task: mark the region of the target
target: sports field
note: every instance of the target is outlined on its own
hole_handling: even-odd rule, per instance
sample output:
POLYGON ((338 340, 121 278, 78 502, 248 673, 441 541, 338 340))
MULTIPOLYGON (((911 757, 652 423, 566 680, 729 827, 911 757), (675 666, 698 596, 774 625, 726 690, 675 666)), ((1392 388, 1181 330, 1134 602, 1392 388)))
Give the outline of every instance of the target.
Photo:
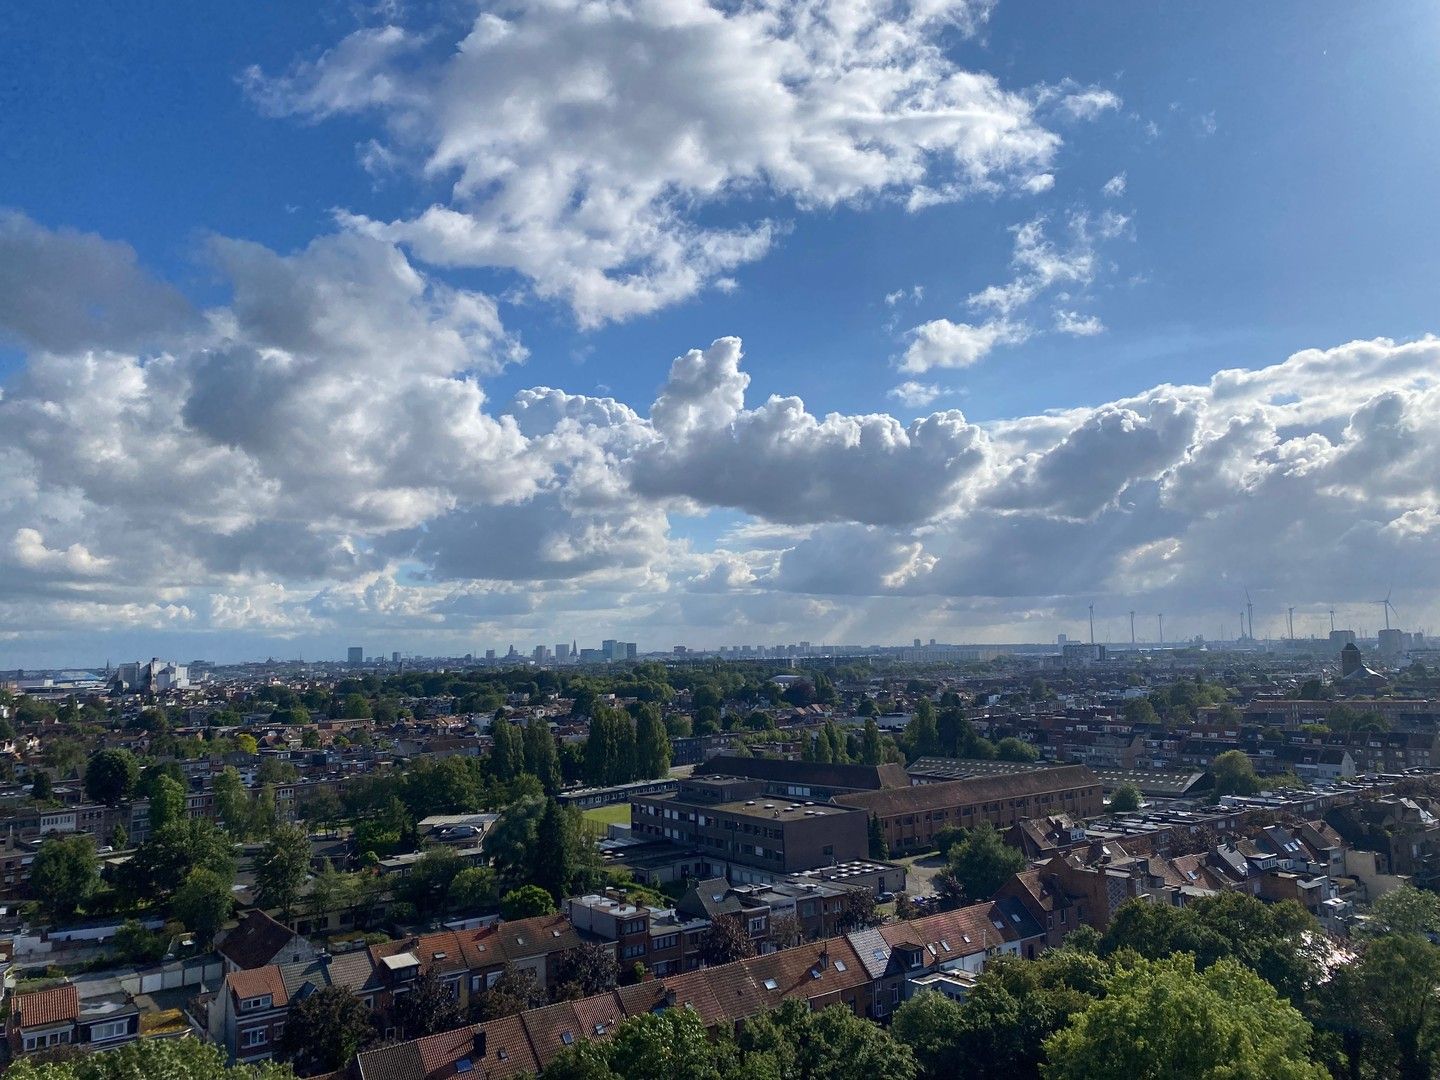
POLYGON ((631 821, 630 812, 630 806, 627 801, 615 804, 583 810, 583 817, 588 821, 594 822, 602 826, 614 823, 621 824, 627 824, 631 821))

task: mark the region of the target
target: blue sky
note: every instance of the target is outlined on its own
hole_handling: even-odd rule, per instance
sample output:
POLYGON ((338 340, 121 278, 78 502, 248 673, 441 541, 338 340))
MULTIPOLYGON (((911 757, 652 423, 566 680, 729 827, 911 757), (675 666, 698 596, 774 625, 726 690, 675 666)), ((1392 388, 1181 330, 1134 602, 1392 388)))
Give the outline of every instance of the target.
MULTIPOLYGON (((1242 408, 1266 413, 1272 433, 1246 477, 1328 442, 1327 466, 1358 458, 1356 411, 1427 390, 1428 353, 1409 366, 1340 352, 1353 340, 1417 341, 1434 328, 1440 217, 1430 211, 1440 158, 1439 17, 1431 4, 1033 4, 1001 0, 926 20, 900 1, 856 38, 837 33, 846 5, 755 3, 695 21, 689 43, 707 63, 668 68, 666 18, 637 2, 626 25, 570 40, 582 4, 488 9, 483 5, 32 5, 6 14, 0 56, 0 207, 11 212, 11 290, 41 249, 60 253, 77 232, 139 259, 133 275, 174 288, 220 337, 83 342, 131 354, 148 408, 168 384, 182 413, 208 348, 273 348, 264 282, 311 245, 364 236, 435 290, 486 299, 496 320, 436 376, 476 380, 486 418, 504 426, 513 396, 534 386, 620 401, 636 418, 582 436, 608 464, 604 481, 537 441, 511 450, 541 470, 480 493, 427 473, 380 515, 363 495, 316 516, 272 453, 183 417, 184 430, 250 459, 170 483, 183 510, 198 484, 259 483, 283 502, 241 518, 211 507, 184 514, 199 534, 177 547, 137 510, 107 502, 102 477, 43 460, 55 433, 35 424, 71 376, 32 380, 61 351, 0 295, 0 409, 10 408, 14 463, 8 506, 21 531, 0 578, 0 667, 62 661, 111 640, 140 653, 155 639, 223 656, 308 644, 322 652, 361 632, 405 649, 475 648, 607 630, 656 646, 797 638, 889 641, 917 625, 952 639, 1049 638, 1073 623, 1096 592, 1166 606, 1189 634, 1219 632, 1207 562, 1175 571, 1213 517, 1177 521, 1174 471, 1224 435, 1226 399, 1210 394, 1193 424, 1187 397, 1174 447, 1076 511, 1034 494, 1043 459, 1119 407, 1127 432, 1158 423, 1150 410, 1166 384, 1203 386, 1222 368, 1265 369, 1304 349, 1324 350, 1333 380, 1374 364, 1373 390, 1283 416, 1284 390, 1242 408), (661 431, 647 419, 678 355, 731 335, 744 339, 745 409, 795 394, 814 416, 892 413, 900 422, 954 408, 989 441, 975 479, 885 517, 824 502, 797 511, 714 480, 735 465, 704 456, 652 462, 638 449, 659 437, 672 452, 696 432, 661 431), (782 121, 704 83, 747 73, 740 15, 757 44, 819 71, 836 48, 873 85, 899 62, 930 105, 957 74, 987 80, 985 106, 1005 115, 1003 162, 983 160, 958 128, 891 150, 882 177, 815 148, 837 139, 823 75, 797 95, 796 115, 782 121), (606 188, 640 200, 587 228, 564 208, 542 222, 497 216, 509 179, 461 192, 461 170, 485 172, 510 152, 528 185, 573 154, 574 201, 606 188), (634 86, 672 89, 657 126, 711 125, 695 160, 661 160, 646 125, 590 115, 566 97, 583 72, 604 71, 620 97, 642 39, 653 45, 634 86), (957 554, 981 561, 1001 524, 1058 553, 1095 546, 1085 581, 1016 568, 992 594, 957 554), (571 553, 496 576, 416 542, 444 514, 472 517, 454 542, 471 548, 477 531, 571 553), (596 236, 650 258, 643 311, 567 291, 624 278, 634 261, 589 265, 596 236), (435 206, 484 231, 500 221, 520 254, 460 253, 423 221, 435 206), (261 526, 298 530, 330 555, 293 567, 260 550, 216 558, 261 526), (770 232, 748 255, 711 267, 698 241, 766 225, 770 232), (477 508, 542 504, 548 496, 564 510, 509 536, 477 508), (470 72, 454 60, 461 37, 487 24, 510 35, 470 72), (486 118, 517 102, 551 111, 540 142, 486 118), (1024 299, 1006 312, 973 301, 983 288, 1029 281, 1024 299), (966 178, 971 167, 984 182, 918 209, 914 193, 966 178), (852 558, 853 596, 806 565, 852 558), (596 521, 582 493, 612 483, 626 493, 596 521), (877 61, 862 52, 895 26, 908 35, 900 52, 877 61), (1000 336, 963 364, 955 341, 987 326, 1000 336), (524 79, 554 40, 554 86, 524 79), (508 47, 528 33, 541 45, 505 75, 508 47), (374 65, 344 51, 392 32, 374 65), (1042 256, 1021 264, 1026 225, 1039 230, 1042 256), (217 259, 214 237, 259 246, 217 259), (928 360, 909 350, 943 320, 928 360), (163 567, 136 593, 133 566, 163 567), (499 598, 546 594, 540 607, 499 598), (441 146, 466 146, 440 165, 441 146)), ((1271 607, 1361 603, 1381 577, 1239 549, 1235 575, 1270 575, 1271 607)), ((1434 490, 1420 481, 1374 505, 1349 494, 1324 521, 1422 546, 1430 532, 1393 523, 1433 510, 1434 490)), ((137 303, 120 269, 98 284, 60 275, 79 311, 137 303)), ((1417 619, 1431 612, 1424 546, 1398 553, 1417 619)), ((1334 476, 1292 509, 1302 519, 1341 489, 1334 476)), ((917 119, 912 97, 891 99, 890 133, 917 119)), ((1138 453, 1096 444, 1093 476, 1138 453)), ((291 264, 297 276, 346 273, 318 256, 291 264)), ((1427 435, 1418 396, 1400 429, 1427 435)), ((731 361, 716 354, 705 361, 722 382, 731 361)), ((837 476, 871 476, 836 459, 837 476)), ((751 454, 735 434, 726 453, 751 454)))

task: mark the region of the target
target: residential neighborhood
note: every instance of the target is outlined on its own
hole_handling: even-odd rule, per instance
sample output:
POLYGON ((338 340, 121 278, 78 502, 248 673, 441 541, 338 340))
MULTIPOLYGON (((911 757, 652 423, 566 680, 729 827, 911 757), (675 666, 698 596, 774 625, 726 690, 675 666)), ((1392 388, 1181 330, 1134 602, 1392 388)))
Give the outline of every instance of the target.
POLYGON ((629 1019, 688 1004, 711 1031, 733 1031, 791 998, 819 1010, 835 1004, 882 1028, 910 1000, 931 991, 961 1006, 997 957, 1027 963, 1114 932, 1134 904, 1200 911, 1222 896, 1296 912, 1343 955, 1386 896, 1435 887, 1440 861, 1440 775, 1421 756, 1437 736, 1440 684, 1418 662, 1394 671, 1388 696, 1352 694, 1340 657, 1216 652, 1120 656, 1074 668, 1043 655, 921 666, 901 660, 731 662, 728 667, 642 661, 583 668, 462 661, 454 670, 359 671, 348 665, 229 670, 201 664, 152 664, 61 696, 12 680, 5 697, 4 910, 8 1055, 15 1060, 186 1036, 212 1044, 232 1064, 288 1061, 302 1074, 441 1080, 469 1065, 491 1075, 541 1073, 575 1041, 602 1038, 629 1019), (318 1011, 353 1032, 339 1048, 305 1044, 318 1011))

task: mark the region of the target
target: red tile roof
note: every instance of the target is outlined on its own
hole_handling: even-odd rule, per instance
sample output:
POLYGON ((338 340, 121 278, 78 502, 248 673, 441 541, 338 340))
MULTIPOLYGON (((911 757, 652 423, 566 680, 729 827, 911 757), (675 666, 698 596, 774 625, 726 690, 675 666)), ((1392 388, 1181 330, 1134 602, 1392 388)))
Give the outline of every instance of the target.
MULTIPOLYGON (((856 1003, 873 977, 849 937, 842 936, 724 965, 700 969, 582 999, 534 1009, 513 1017, 360 1054, 359 1074, 363 1080, 449 1080, 456 1076, 456 1063, 469 1056, 476 1075, 496 1078, 541 1070, 569 1045, 588 1039, 608 1037, 617 1021, 670 1006, 695 1008, 705 1026, 728 1028, 749 1017, 763 1014, 790 997, 822 1007, 849 999, 856 1003), (486 1033, 484 1061, 473 1056, 475 1034, 486 1033)), ((923 949, 926 968, 967 955, 1018 936, 991 902, 865 932, 873 936, 872 948, 907 941, 923 949)), ((555 919, 547 917, 518 932, 513 922, 501 929, 526 937, 527 948, 535 926, 555 919)), ((504 952, 503 932, 476 937, 504 952)))
POLYGON ((78 989, 73 983, 30 993, 17 995, 14 1010, 17 1016, 17 1023, 24 1029, 74 1021, 79 1015, 78 989))
POLYGON ((239 1001, 271 995, 274 1008, 288 1005, 288 995, 279 967, 272 965, 244 971, 233 972, 226 976, 226 981, 234 998, 239 1001))

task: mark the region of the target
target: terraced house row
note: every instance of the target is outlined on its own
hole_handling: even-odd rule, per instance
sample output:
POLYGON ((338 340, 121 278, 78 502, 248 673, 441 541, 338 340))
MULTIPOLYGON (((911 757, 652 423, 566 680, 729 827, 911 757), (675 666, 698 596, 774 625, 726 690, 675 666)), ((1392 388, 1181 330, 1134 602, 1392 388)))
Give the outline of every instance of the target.
POLYGON ((230 971, 207 1007, 208 1038, 223 1047, 232 1061, 249 1062, 274 1058, 293 1003, 323 987, 340 986, 352 992, 379 1016, 384 1030, 394 1002, 412 989, 421 972, 438 976, 465 1009, 509 967, 533 973, 542 989, 552 985, 562 956, 580 946, 582 938, 564 914, 513 921, 477 929, 424 934, 334 956, 322 953, 290 963, 267 963, 251 968, 230 971))
POLYGON ((1016 900, 978 904, 916 920, 887 924, 740 961, 622 987, 612 991, 361 1053, 348 1069, 351 1080, 439 1080, 468 1075, 498 1078, 538 1073, 576 1041, 605 1037, 625 1018, 680 1007, 694 1008, 708 1027, 727 1030, 790 999, 804 1000, 815 1010, 841 1004, 860 1016, 881 1020, 922 987, 958 998, 966 993, 986 960, 997 955, 1028 955, 1044 941, 1044 931, 1016 900))

